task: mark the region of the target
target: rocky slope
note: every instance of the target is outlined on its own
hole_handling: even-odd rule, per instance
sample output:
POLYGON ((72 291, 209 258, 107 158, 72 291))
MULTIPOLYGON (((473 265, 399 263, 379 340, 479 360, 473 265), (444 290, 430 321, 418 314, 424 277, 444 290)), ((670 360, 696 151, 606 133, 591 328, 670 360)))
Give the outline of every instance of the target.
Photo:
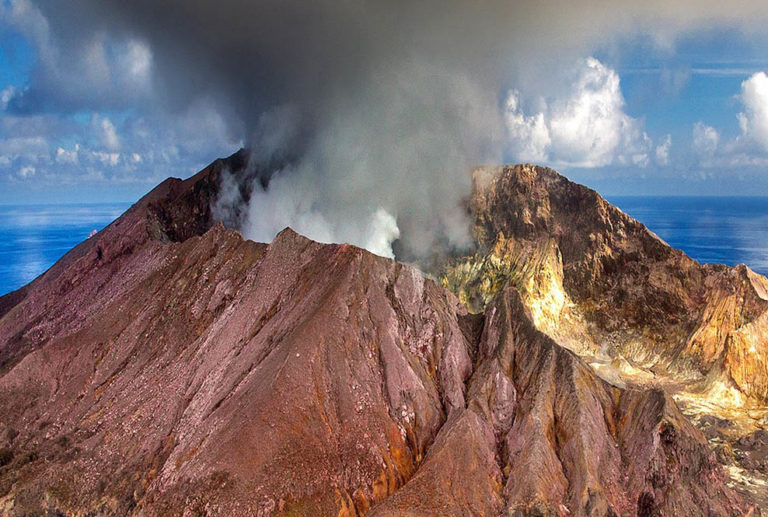
POLYGON ((689 416, 706 431, 713 420, 725 420, 729 425, 708 436, 732 474, 732 481, 768 505, 768 470, 759 463, 743 461, 738 441, 768 427, 768 280, 744 266, 701 265, 678 250, 673 249, 638 222, 611 205, 592 190, 571 182, 551 169, 527 165, 479 169, 474 172, 475 188, 470 203, 478 249, 473 255, 456 258, 439 273, 442 284, 458 294, 473 311, 480 311, 507 285, 518 291, 537 328, 585 359, 604 378, 617 385, 657 386, 674 395, 689 416))
POLYGON ((541 331, 540 312, 510 281, 484 294, 485 313, 472 315, 449 291, 424 278, 417 270, 348 245, 321 245, 285 229, 270 245, 253 243, 215 223, 211 207, 223 174, 244 167, 243 153, 213 164, 190 180, 166 180, 109 227, 72 250, 51 269, 22 290, 0 298, 0 512, 4 515, 363 515, 677 515, 744 515, 751 505, 731 489, 702 433, 691 425, 665 390, 611 384, 598 376, 586 362, 541 331))
POLYGON ((456 260, 442 275, 442 283, 456 292, 475 311, 481 310, 504 285, 512 284, 518 289, 538 328, 580 354, 599 360, 624 361, 625 374, 640 367, 652 376, 671 376, 678 381, 705 381, 701 387, 732 388, 733 403, 742 403, 748 399, 763 405, 768 398, 768 280, 744 266, 701 265, 678 250, 673 249, 644 226, 604 200, 595 191, 573 183, 551 169, 526 165, 510 167, 475 170, 475 190, 471 202, 479 253, 456 260))

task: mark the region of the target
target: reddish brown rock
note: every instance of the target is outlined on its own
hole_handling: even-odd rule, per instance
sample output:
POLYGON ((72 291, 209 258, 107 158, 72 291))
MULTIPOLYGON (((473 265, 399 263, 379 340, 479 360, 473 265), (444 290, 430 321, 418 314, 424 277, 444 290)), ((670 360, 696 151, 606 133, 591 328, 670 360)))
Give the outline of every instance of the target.
POLYGON ((591 515, 729 515, 745 511, 734 494, 725 486, 722 472, 700 433, 681 415, 671 398, 660 390, 616 389, 600 379, 575 354, 561 347, 533 327, 516 291, 509 287, 488 307, 476 370, 469 383, 468 407, 458 418, 445 424, 419 472, 404 487, 374 510, 374 515, 411 514, 463 515, 462 505, 451 503, 463 496, 467 487, 476 487, 472 495, 485 494, 485 504, 471 503, 480 514, 591 515), (498 465, 485 460, 492 449, 498 451, 498 465), (472 451, 462 451, 460 443, 481 444, 472 451))
POLYGON ((270 245, 254 243, 214 222, 210 207, 223 169, 236 169, 240 154, 185 181, 167 180, 104 231, 82 243, 32 284, 0 300, 0 512, 4 515, 52 514, 215 515, 458 515, 475 514, 674 515, 741 515, 749 507, 727 487, 702 435, 688 423, 668 396, 658 390, 620 389, 603 381, 579 358, 536 329, 532 315, 512 286, 499 290, 483 317, 469 314, 456 298, 414 269, 348 245, 321 245, 285 229, 270 245))

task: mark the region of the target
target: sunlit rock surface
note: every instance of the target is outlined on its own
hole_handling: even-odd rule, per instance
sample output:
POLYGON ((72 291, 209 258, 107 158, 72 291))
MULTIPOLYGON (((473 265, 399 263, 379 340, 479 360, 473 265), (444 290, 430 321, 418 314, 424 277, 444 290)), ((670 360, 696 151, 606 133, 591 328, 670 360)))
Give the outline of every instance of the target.
POLYGON ((744 434, 763 428, 768 386, 768 280, 745 266, 702 265, 671 247, 639 223, 584 186, 574 184, 551 169, 527 165, 481 168, 474 171, 475 189, 470 203, 478 249, 474 255, 456 258, 440 274, 441 284, 457 293, 472 311, 481 312, 504 286, 513 286, 519 293, 536 326, 560 344, 583 356, 603 378, 618 386, 637 385, 658 386, 673 394, 691 414, 717 414, 737 421, 744 434))
MULTIPOLYGON (((634 515, 742 515, 754 510, 750 499, 732 489, 717 459, 731 453, 742 470, 761 464, 762 435, 753 435, 738 452, 715 450, 683 414, 668 389, 633 385, 621 372, 646 372, 628 363, 612 383, 571 349, 598 365, 609 364, 612 350, 630 350, 624 341, 609 347, 601 342, 603 301, 588 307, 574 289, 574 251, 550 235, 530 251, 508 231, 497 252, 489 285, 479 290, 457 289, 481 314, 472 314, 450 291, 423 277, 417 270, 348 245, 322 245, 285 229, 270 245, 253 243, 214 221, 211 209, 223 170, 243 167, 242 152, 185 181, 167 180, 106 229, 75 248, 32 284, 0 299, 0 512, 4 515, 634 515)), ((611 283, 589 273, 578 281, 596 284, 591 296, 611 291, 611 283)), ((547 212, 534 206, 523 217, 522 228, 536 227, 547 212)), ((485 259, 479 257, 466 267, 484 283, 485 259)), ((694 270, 700 267, 677 252, 670 252, 694 270)), ((678 364, 660 350, 658 364, 678 364)), ((617 324, 612 333, 635 327, 617 324)))

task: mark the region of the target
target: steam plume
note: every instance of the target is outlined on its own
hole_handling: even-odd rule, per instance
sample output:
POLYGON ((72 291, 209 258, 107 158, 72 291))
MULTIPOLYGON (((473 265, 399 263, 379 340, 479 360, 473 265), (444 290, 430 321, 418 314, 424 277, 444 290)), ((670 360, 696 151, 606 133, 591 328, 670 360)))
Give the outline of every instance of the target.
MULTIPOLYGON (((484 162, 500 162, 505 158, 501 100, 509 87, 536 89, 546 96, 558 82, 559 63, 582 57, 622 36, 647 35, 659 45, 672 45, 677 33, 719 25, 759 31, 766 18, 762 1, 744 1, 736 5, 710 0, 670 3, 666 1, 632 2, 487 1, 269 0, 255 1, 135 0, 131 2, 85 0, 66 2, 47 0, 40 3, 51 21, 91 13, 91 29, 118 31, 148 42, 153 52, 155 87, 166 105, 180 107, 206 96, 230 120, 232 133, 240 135, 253 151, 254 168, 276 163, 267 189, 256 188, 241 227, 247 237, 268 241, 287 224, 317 240, 351 242, 390 256, 392 241, 397 238, 405 255, 426 257, 439 246, 465 246, 468 241, 467 222, 459 206, 470 190, 470 166, 484 162)), ((83 38, 84 20, 60 24, 56 28, 61 38, 83 38)), ((219 209, 238 202, 237 193, 225 187, 219 209)))

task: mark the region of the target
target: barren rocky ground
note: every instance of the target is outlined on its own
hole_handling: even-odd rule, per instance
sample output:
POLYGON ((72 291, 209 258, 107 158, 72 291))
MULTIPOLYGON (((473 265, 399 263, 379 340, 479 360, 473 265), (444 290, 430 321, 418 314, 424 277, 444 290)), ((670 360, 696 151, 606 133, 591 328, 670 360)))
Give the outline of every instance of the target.
POLYGON ((0 512, 4 515, 521 515, 741 515, 757 511, 755 491, 734 481, 738 472, 764 472, 766 444, 759 413, 767 398, 765 329, 768 281, 745 268, 702 266, 666 244, 590 190, 571 183, 550 170, 526 166, 479 173, 471 207, 476 220, 477 251, 436 272, 440 286, 415 269, 349 245, 319 244, 286 229, 269 245, 251 242, 214 220, 211 210, 222 169, 243 170, 247 158, 240 152, 185 181, 168 179, 102 232, 79 245, 33 283, 0 299, 0 512), (716 411, 731 411, 730 419, 714 420, 716 411))

